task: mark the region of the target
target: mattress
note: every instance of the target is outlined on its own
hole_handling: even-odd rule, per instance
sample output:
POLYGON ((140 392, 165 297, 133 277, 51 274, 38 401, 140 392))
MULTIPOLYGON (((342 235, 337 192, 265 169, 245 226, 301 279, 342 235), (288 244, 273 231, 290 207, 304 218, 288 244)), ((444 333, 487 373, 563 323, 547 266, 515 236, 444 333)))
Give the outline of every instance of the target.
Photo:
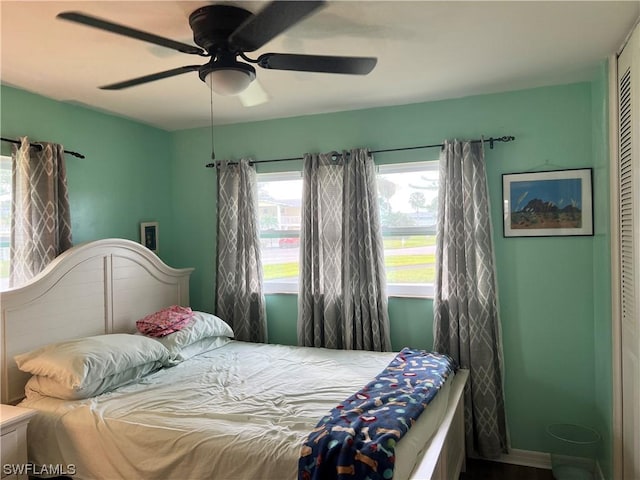
MULTIPOLYGON (((37 465, 58 464, 75 466, 76 478, 107 479, 277 479, 296 479, 300 446, 323 415, 375 377, 394 357, 394 353, 331 350, 327 349, 258 344, 233 341, 224 346, 192 358, 174 367, 160 370, 138 381, 97 397, 76 401, 68 401, 36 396, 24 400, 20 405, 38 410, 28 429, 29 459, 37 465)), ((436 397, 397 446, 394 479, 409 479, 417 457, 425 447, 444 416, 451 382, 451 375, 436 397)))

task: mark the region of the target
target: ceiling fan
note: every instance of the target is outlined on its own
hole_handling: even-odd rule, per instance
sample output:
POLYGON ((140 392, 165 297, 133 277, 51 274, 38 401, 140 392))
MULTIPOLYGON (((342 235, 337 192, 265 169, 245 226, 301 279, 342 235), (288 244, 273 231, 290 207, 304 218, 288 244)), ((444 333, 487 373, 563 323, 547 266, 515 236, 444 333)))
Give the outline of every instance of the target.
POLYGON ((100 87, 106 90, 119 90, 198 70, 199 77, 215 92, 222 95, 235 95, 245 90, 256 77, 256 70, 251 64, 267 69, 328 73, 365 75, 371 72, 378 61, 372 57, 353 57, 276 53, 263 53, 254 60, 245 54, 259 49, 272 39, 322 7, 327 2, 314 0, 292 1, 271 1, 262 10, 255 14, 237 6, 225 5, 209 5, 197 9, 188 17, 194 40, 199 47, 180 42, 77 12, 62 12, 56 17, 66 20, 144 41, 189 54, 211 58, 205 65, 188 65, 100 87))

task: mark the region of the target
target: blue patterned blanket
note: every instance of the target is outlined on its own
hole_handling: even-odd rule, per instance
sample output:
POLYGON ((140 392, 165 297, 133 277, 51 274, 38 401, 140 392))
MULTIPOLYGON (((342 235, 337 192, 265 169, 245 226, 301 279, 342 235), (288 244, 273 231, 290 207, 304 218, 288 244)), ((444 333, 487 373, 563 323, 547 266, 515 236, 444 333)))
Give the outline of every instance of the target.
POLYGON ((310 434, 301 449, 298 472, 298 480, 359 479, 375 480, 392 478, 395 461, 395 445, 409 429, 434 397, 447 378, 456 368, 452 359, 445 355, 404 348, 376 378, 356 393, 345 400, 324 417, 310 434))

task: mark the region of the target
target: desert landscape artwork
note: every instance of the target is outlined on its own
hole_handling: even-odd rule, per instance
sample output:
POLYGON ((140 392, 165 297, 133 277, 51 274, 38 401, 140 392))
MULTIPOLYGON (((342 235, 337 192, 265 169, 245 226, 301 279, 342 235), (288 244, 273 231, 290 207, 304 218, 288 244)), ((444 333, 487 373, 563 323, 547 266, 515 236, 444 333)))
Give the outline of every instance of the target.
POLYGON ((581 228, 582 222, 581 179, 563 179, 561 180, 548 180, 515 182, 511 182, 511 192, 510 197, 517 200, 516 205, 512 204, 511 221, 511 227, 515 229, 547 228, 581 228))
POLYGON ((503 175, 503 188, 505 211, 505 236, 544 236, 567 235, 592 235, 591 169, 580 169, 503 175))

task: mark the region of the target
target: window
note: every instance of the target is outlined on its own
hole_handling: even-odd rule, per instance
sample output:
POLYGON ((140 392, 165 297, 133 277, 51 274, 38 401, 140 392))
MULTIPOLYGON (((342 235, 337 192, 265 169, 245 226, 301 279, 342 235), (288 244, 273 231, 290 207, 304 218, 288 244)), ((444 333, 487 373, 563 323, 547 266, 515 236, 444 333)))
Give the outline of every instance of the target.
MULTIPOLYGON (((388 294, 399 296, 433 296, 435 275, 435 242, 438 187, 438 161, 378 166, 379 203, 384 244, 388 294)), ((300 227, 301 223, 302 183, 300 171, 283 173, 258 175, 258 204, 265 293, 298 293, 300 227)))
POLYGON ((4 156, 0 156, 0 290, 6 290, 9 285, 9 273, 11 226, 11 200, 12 184, 11 157, 4 156))
POLYGON ((436 230, 438 187, 438 161, 378 166, 378 191, 384 247, 388 294, 400 296, 434 296, 436 230))
POLYGON ((265 293, 298 293, 299 258, 299 245, 301 221, 302 182, 301 172, 288 172, 272 174, 258 174, 258 201, 260 236, 265 293))

